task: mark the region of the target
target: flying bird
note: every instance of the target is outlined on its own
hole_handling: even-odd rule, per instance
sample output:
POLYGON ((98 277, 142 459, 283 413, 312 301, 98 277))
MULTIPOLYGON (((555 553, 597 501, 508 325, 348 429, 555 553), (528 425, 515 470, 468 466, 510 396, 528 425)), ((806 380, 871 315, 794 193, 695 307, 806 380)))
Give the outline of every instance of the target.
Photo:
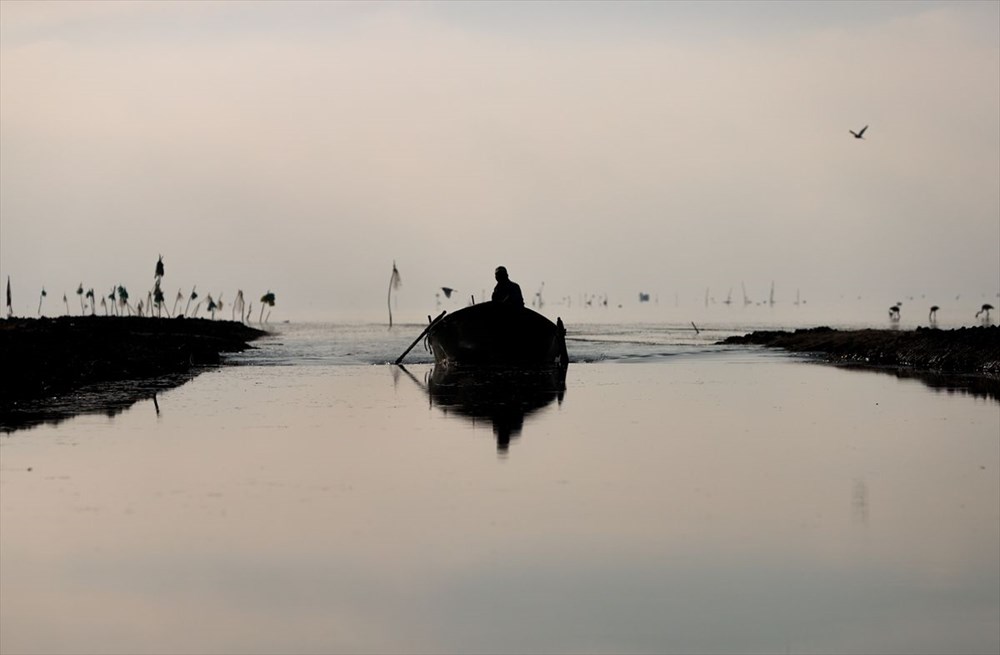
POLYGON ((442 292, 445 294, 446 298, 450 298, 455 289, 448 287, 441 287, 442 292))
POLYGON ((868 125, 864 126, 859 132, 854 132, 853 130, 849 130, 850 134, 851 134, 857 139, 864 139, 863 135, 868 128, 868 125))

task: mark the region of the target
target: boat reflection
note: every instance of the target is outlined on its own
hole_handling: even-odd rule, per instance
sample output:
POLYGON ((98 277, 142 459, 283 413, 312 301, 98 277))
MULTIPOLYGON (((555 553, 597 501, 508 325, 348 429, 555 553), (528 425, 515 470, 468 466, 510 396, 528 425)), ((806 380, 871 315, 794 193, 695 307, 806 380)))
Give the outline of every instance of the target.
POLYGON ((432 406, 436 406, 447 414, 454 414, 475 422, 488 421, 492 424, 499 454, 506 454, 512 440, 520 436, 526 419, 553 402, 561 403, 565 395, 566 366, 541 369, 503 368, 496 367, 470 368, 435 365, 426 375, 426 384, 421 385, 427 393, 432 406))

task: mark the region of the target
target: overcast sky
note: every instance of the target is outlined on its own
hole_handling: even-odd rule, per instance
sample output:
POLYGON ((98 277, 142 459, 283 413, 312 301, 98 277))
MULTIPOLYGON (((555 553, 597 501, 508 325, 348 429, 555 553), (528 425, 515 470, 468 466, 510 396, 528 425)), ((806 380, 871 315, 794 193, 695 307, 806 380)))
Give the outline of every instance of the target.
POLYGON ((1000 2, 607 3, 27 2, 0 1, 0 275, 11 277, 19 308, 35 308, 43 284, 53 311, 80 282, 99 291, 124 283, 135 297, 150 287, 156 257, 164 255, 168 300, 180 289, 255 297, 274 290, 280 318, 383 318, 393 260, 402 276, 396 320, 426 320, 440 286, 456 287, 463 298, 492 289, 492 268, 504 263, 529 298, 544 281, 546 299, 606 292, 613 302, 632 303, 639 291, 699 304, 707 287, 721 300, 730 287, 765 296, 772 280, 786 294, 799 287, 815 301, 862 294, 890 303, 903 295, 995 297, 1000 288, 1000 2), (848 134, 868 124, 864 141, 848 134))

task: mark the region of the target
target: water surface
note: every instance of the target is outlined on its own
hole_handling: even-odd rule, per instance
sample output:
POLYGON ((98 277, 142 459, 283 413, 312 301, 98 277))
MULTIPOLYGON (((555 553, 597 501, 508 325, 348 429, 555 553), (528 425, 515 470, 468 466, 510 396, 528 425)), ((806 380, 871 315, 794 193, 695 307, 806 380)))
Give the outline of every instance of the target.
POLYGON ((494 420, 430 395, 431 360, 417 348, 406 370, 386 365, 420 330, 395 335, 355 326, 335 335, 314 326, 292 329, 238 358, 242 365, 214 370, 159 396, 160 415, 147 400, 112 418, 94 414, 7 435, 0 442, 0 650, 5 653, 940 653, 996 653, 1000 643, 1000 403, 972 395, 933 389, 916 380, 835 368, 765 351, 712 347, 710 339, 634 327, 579 333, 563 390, 532 406, 502 447, 494 420))

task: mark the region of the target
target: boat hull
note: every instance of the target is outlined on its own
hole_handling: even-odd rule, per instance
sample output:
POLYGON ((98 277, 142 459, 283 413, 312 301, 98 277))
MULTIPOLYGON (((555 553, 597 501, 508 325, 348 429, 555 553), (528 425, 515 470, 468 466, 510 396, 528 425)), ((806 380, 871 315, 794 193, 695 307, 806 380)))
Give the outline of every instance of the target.
POLYGON ((565 330, 560 319, 555 323, 530 309, 487 302, 465 308, 442 318, 427 335, 428 344, 438 364, 466 366, 564 366, 568 364, 565 340, 565 330))

